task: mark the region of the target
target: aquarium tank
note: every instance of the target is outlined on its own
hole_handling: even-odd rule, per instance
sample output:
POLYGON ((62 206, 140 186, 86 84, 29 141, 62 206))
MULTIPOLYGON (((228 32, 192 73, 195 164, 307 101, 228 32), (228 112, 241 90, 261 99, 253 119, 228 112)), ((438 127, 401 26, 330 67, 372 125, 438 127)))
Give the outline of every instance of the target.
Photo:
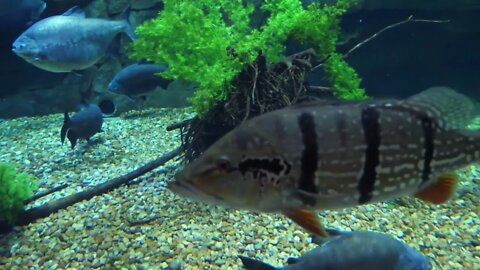
POLYGON ((318 0, 0 0, 0 269, 294 269, 354 269, 375 270, 480 269, 479 237, 480 151, 480 1, 318 0))

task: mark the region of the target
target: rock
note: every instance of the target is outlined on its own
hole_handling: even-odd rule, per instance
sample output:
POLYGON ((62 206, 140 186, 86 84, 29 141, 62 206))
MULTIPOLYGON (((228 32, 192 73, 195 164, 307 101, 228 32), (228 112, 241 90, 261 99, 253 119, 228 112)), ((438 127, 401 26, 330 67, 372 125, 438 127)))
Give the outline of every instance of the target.
POLYGON ((162 4, 162 0, 130 0, 131 8, 136 10, 145 9, 149 9, 158 5, 160 5, 162 4))
POLYGON ((108 18, 107 6, 105 1, 101 0, 93 0, 85 9, 85 13, 87 17, 96 18, 108 18))
POLYGON ((110 16, 122 13, 127 7, 129 5, 129 1, 127 0, 106 0, 107 10, 107 11, 110 16))
POLYGON ((180 260, 176 259, 172 261, 168 264, 168 267, 172 270, 180 270, 182 267, 182 262, 180 260))
MULTIPOLYGON (((382 35, 350 56, 349 61, 358 71, 362 78, 362 85, 370 96, 395 97, 400 98, 408 96, 431 86, 431 82, 436 82, 440 74, 446 74, 440 83, 447 85, 456 85, 465 94, 478 99, 480 96, 476 90, 478 83, 475 72, 480 60, 478 54, 464 53, 475 51, 478 38, 480 17, 470 11, 480 10, 480 2, 471 0, 450 1, 446 0, 427 0, 423 1, 407 0, 359 0, 358 9, 352 9, 350 15, 345 17, 344 25, 359 31, 358 39, 362 39, 391 23, 405 19, 402 14, 408 10, 408 14, 426 10, 430 11, 428 17, 439 19, 448 18, 452 21, 447 24, 414 23, 390 30, 395 39, 389 38, 388 33, 382 35), (368 61, 373 53, 377 61, 368 61), (381 10, 381 15, 377 12, 367 12, 381 10), (457 47, 462 49, 450 50, 457 47)), ((77 110, 80 102, 79 91, 86 87, 86 80, 72 74, 62 74, 46 72, 35 68, 10 52, 10 43, 21 33, 4 33, 0 31, 0 56, 0 79, 2 83, 0 91, 0 118, 39 115, 77 110)), ((104 102, 105 106, 116 107, 115 115, 140 107, 179 107, 188 105, 186 98, 192 95, 192 89, 169 91, 159 90, 154 92, 145 104, 134 103, 123 96, 114 95, 106 91, 106 86, 115 73, 128 63, 124 49, 116 60, 106 59, 101 62, 93 84, 94 95, 91 102, 104 102)), ((161 0, 92 0, 85 10, 88 17, 111 18, 122 12, 127 5, 131 4, 130 22, 134 28, 148 19, 155 18, 163 7, 161 0)), ((316 85, 325 83, 316 81, 317 74, 312 74, 307 81, 311 84, 316 85)), ((315 2, 333 3, 337 0, 303 0, 304 4, 315 2)), ((253 19, 257 25, 261 23, 261 12, 253 19)), ((128 42, 123 37, 120 47, 125 48, 128 42)), ((256 7, 262 1, 254 0, 256 7)), ((295 51, 295 47, 289 48, 290 51, 295 51)), ((355 45, 346 43, 347 47, 355 45)), ((367 214, 365 218, 372 219, 367 214)))
POLYGON ((157 10, 143 10, 137 11, 133 10, 130 14, 129 23, 134 27, 136 27, 143 22, 147 20, 155 18, 158 14, 159 11, 157 10))

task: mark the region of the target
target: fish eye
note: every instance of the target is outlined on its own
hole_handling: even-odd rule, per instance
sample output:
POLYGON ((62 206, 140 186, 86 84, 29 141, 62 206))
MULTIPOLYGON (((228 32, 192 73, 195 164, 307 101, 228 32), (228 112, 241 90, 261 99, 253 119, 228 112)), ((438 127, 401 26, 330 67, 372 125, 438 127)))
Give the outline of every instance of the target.
POLYGON ((231 169, 231 163, 230 161, 227 157, 223 156, 216 160, 216 165, 217 169, 223 171, 227 171, 231 169))

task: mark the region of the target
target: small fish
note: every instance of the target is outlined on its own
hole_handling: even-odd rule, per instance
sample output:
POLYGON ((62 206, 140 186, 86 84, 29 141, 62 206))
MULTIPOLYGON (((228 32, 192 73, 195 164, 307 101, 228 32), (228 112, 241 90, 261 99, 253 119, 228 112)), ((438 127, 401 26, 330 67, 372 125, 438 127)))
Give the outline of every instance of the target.
POLYGON ((118 73, 117 73, 108 86, 108 90, 114 93, 125 95, 132 99, 137 96, 153 91, 157 86, 161 87, 166 90, 168 86, 173 80, 164 79, 159 73, 163 72, 167 69, 167 65, 160 65, 144 63, 130 65, 124 68, 118 73))
POLYGON ((26 23, 30 23, 38 19, 45 9, 47 4, 41 0, 0 0, 0 21, 5 23, 9 22, 10 23, 19 22, 26 23))
POLYGON ((175 180, 168 185, 172 191, 195 200, 240 209, 267 212, 280 212, 313 234, 328 237, 314 211, 339 209, 383 201, 407 195, 413 195, 422 200, 437 204, 443 203, 453 195, 457 180, 452 171, 480 160, 480 132, 465 130, 467 123, 473 119, 476 108, 473 101, 449 88, 432 88, 404 100, 349 102, 322 102, 302 104, 267 113, 247 121, 230 132, 216 142, 196 160, 187 165, 175 175, 175 180))
POLYGON ((273 270, 277 269, 292 270, 325 270, 329 269, 342 270, 384 270, 388 269, 393 270, 427 270, 431 269, 430 264, 427 257, 420 252, 400 241, 386 234, 368 231, 348 232, 344 232, 329 229, 325 230, 332 236, 325 241, 325 238, 317 238, 313 241, 320 245, 298 258, 290 258, 288 261, 289 265, 277 268, 263 262, 239 255, 245 268, 249 270, 273 270))
POLYGON ((128 16, 128 9, 124 13, 125 20, 113 21, 96 18, 86 18, 84 13, 79 7, 74 7, 61 15, 48 17, 35 23, 19 36, 13 43, 13 52, 29 63, 41 69, 53 72, 68 72, 87 69, 93 65, 103 57, 112 46, 113 41, 119 33, 125 33, 133 40, 135 35, 131 26, 126 19, 128 16))
POLYGON ((72 150, 76 144, 78 139, 86 139, 87 141, 95 134, 102 131, 101 130, 103 122, 102 113, 101 109, 95 104, 88 104, 83 106, 80 111, 76 113, 70 118, 67 112, 65 112, 64 117, 64 123, 61 130, 61 141, 63 145, 66 136, 70 140, 72 150))

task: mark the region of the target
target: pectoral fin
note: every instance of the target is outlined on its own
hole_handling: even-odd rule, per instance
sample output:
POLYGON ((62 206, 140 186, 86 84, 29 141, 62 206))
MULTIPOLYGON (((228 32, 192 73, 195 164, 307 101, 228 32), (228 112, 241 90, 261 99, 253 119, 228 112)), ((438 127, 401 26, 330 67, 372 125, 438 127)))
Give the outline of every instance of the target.
POLYGON ((456 175, 454 173, 441 176, 438 178, 437 182, 427 187, 415 195, 415 197, 424 201, 430 202, 434 204, 440 204, 446 202, 450 198, 451 198, 455 191, 456 186, 458 181, 456 175))
POLYGON ((316 213, 306 209, 289 209, 282 211, 285 215, 297 224, 305 229, 309 232, 315 235, 326 238, 330 236, 328 234, 325 230, 321 224, 316 213))

